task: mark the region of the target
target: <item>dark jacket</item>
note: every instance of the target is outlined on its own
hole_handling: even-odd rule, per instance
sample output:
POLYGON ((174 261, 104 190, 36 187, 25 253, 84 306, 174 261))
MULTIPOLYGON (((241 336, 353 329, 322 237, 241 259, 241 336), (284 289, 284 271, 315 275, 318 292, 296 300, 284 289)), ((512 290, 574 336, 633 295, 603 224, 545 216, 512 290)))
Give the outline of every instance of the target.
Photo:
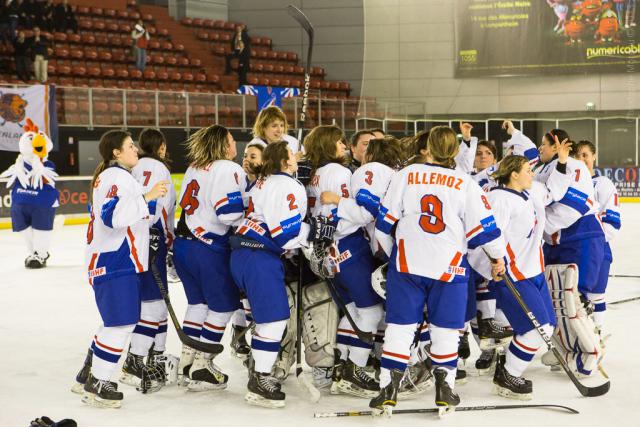
POLYGON ((235 43, 236 39, 236 35, 233 36, 230 43, 231 45, 232 52, 238 56, 240 62, 248 65, 251 55, 251 51, 250 38, 246 30, 243 30, 241 34, 241 39, 244 45, 244 49, 239 54, 236 48, 235 43))
POLYGON ((17 37, 13 40, 14 54, 15 57, 24 56, 28 56, 29 54, 31 41, 28 37, 22 42, 19 41, 17 37))
POLYGON ((37 42, 34 36, 30 38, 32 54, 34 58, 37 55, 42 55, 46 61, 48 58, 48 51, 49 43, 47 39, 41 34, 40 38, 37 42))

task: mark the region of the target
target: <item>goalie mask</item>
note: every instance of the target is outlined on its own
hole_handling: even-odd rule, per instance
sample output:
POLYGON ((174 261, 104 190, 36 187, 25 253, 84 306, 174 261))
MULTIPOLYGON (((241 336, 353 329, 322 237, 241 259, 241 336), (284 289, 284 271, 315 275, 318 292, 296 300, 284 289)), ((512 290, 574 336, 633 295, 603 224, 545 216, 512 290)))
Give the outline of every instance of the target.
POLYGON ((303 255, 308 259, 310 268, 314 274, 321 278, 332 278, 340 271, 338 259, 338 250, 334 243, 328 247, 321 243, 313 243, 307 248, 302 248, 303 255))
POLYGON ((386 299, 386 280, 388 269, 388 263, 386 263, 376 269, 371 275, 371 283, 374 290, 381 298, 386 299))

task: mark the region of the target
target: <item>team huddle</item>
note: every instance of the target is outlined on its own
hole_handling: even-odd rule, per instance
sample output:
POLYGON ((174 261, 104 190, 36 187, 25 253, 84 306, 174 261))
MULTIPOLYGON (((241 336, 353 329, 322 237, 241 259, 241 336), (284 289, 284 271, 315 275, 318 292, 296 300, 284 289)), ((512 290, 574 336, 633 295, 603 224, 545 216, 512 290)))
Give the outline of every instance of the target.
MULTIPOLYGON (((605 293, 612 254, 608 243, 621 226, 617 192, 609 179, 594 176, 595 146, 587 141, 573 142, 564 130, 554 129, 544 135, 539 148, 508 120, 502 125, 510 136, 503 159, 498 161, 495 145, 472 136, 472 125, 461 123, 462 141, 453 129, 442 125, 401 140, 376 130, 356 132, 349 144, 338 126, 319 126, 309 131, 302 144, 287 134, 286 116, 276 106, 260 111, 241 166, 235 163, 236 143, 228 129, 216 125, 196 131, 187 141, 188 166, 179 195, 170 186, 169 160, 163 135, 158 130, 146 130, 139 136, 140 156, 128 132, 108 131, 99 142, 102 159, 92 182, 91 219, 87 232, 86 266, 103 324, 95 333, 73 391, 82 394, 83 402, 100 407, 120 407, 123 396, 112 379, 129 338, 130 342, 119 380, 148 393, 173 382, 192 391, 223 390, 231 380, 214 362, 219 353, 199 351, 184 343, 179 360, 165 353, 168 311, 167 278, 177 274, 189 303, 182 322, 183 335, 215 349, 230 322, 232 353, 243 359, 249 374, 246 402, 272 408, 285 406, 283 383, 304 346, 304 356, 313 373, 313 387, 366 398, 374 411, 388 414, 401 398, 435 389, 435 404, 446 413, 461 403, 455 387, 468 379, 464 360, 470 357, 469 334, 482 351, 474 366, 480 375, 495 370, 493 381, 498 395, 523 400, 531 399, 533 383, 522 376, 544 341, 506 283, 511 283, 579 378, 598 376, 604 353, 605 293), (181 209, 175 225, 176 204, 181 209)), ((550 366, 559 363, 548 352, 541 360, 550 366)))

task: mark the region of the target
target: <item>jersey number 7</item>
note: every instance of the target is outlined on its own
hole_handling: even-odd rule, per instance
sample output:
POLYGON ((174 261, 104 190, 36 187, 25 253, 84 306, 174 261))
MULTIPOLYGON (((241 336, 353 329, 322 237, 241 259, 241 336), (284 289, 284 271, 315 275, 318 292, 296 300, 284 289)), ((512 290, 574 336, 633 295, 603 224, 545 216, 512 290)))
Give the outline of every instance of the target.
POLYGON ((200 187, 196 180, 192 180, 187 186, 183 195, 180 201, 180 206, 184 211, 186 215, 192 215, 199 206, 199 202, 197 197, 200 187))

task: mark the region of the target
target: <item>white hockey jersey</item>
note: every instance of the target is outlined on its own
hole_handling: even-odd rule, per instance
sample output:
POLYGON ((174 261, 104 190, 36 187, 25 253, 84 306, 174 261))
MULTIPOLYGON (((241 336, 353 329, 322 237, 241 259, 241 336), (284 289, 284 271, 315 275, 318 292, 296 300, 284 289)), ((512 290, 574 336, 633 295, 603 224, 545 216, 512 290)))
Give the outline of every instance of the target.
POLYGON ((570 180, 570 185, 562 198, 558 199, 556 192, 564 187, 564 177, 558 181, 558 174, 554 174, 558 164, 557 158, 546 164, 538 164, 534 172, 534 179, 545 184, 548 189, 554 193, 554 200, 559 200, 546 208, 545 242, 554 245, 558 244, 562 241, 567 242, 595 236, 603 234, 602 228, 594 215, 600 211, 594 196, 594 189, 590 174, 584 162, 569 157, 567 161, 567 169, 566 174, 570 180))
MULTIPOLYGON (((288 146, 294 154, 298 153, 301 149, 301 145, 298 140, 298 139, 292 136, 287 134, 282 134, 282 140, 286 141, 288 146)), ((267 146, 267 142, 260 138, 254 137, 247 145, 256 144, 260 144, 265 147, 267 146)), ((304 147, 302 147, 302 151, 304 154, 304 147)))
POLYGON ((138 163, 132 170, 132 174, 137 181, 142 184, 143 189, 145 193, 150 191, 157 182, 164 181, 168 182, 167 186, 168 190, 166 196, 157 199, 155 214, 151 220, 151 225, 160 230, 168 247, 171 247, 174 237, 175 216, 176 194, 171 178, 170 170, 161 162, 148 156, 140 159, 138 163))
POLYGON ((189 237, 193 236, 210 247, 227 245, 231 227, 239 224, 243 217, 242 192, 246 185, 245 173, 239 165, 229 160, 217 160, 207 167, 202 169, 189 167, 184 176, 179 198, 179 204, 183 210, 176 232, 180 237, 189 237))
POLYGON ((468 280, 467 248, 473 249, 481 246, 485 248, 490 256, 497 259, 506 255, 505 245, 491 208, 482 190, 467 174, 434 164, 413 164, 394 174, 382 203, 376 223, 376 231, 379 242, 399 271, 447 282, 464 282, 468 280), (392 232, 395 225, 395 256, 390 255, 393 242, 392 232))
POLYGON ((97 178, 94 185, 91 208, 91 218, 87 228, 87 244, 85 252, 85 258, 89 281, 91 285, 117 276, 144 272, 148 269, 149 220, 155 213, 156 201, 145 203, 143 187, 135 179, 130 172, 119 166, 109 166, 97 178))
POLYGON ((383 164, 375 162, 371 162, 359 167, 353 174, 351 178, 350 192, 351 198, 343 198, 339 201, 337 212, 339 217, 359 226, 364 227, 369 237, 371 249, 374 254, 381 250, 375 237, 375 222, 378 215, 380 203, 386 193, 388 186, 395 171, 391 168, 383 164))
POLYGON ((509 140, 505 143, 504 147, 508 154, 516 155, 520 155, 528 158, 530 165, 532 168, 539 163, 539 152, 535 144, 519 130, 515 129, 509 140))
POLYGON ((307 209, 307 196, 304 186, 294 178, 285 173, 276 173, 264 179, 259 179, 252 188, 249 194, 249 204, 245 218, 237 229, 237 234, 254 240, 265 245, 265 249, 270 250, 280 255, 286 251, 308 245, 309 225, 303 222, 307 209))
POLYGON ((307 192, 311 216, 324 216, 337 223, 334 239, 336 242, 358 230, 362 226, 345 218, 341 218, 338 211, 338 206, 334 205, 324 205, 320 203, 320 196, 322 192, 330 191, 339 195, 344 198, 351 198, 351 171, 342 165, 335 163, 330 163, 317 169, 314 175, 307 186, 307 192))
POLYGON ((471 137, 469 142, 461 141, 459 147, 459 151, 455 158, 456 166, 456 170, 467 173, 471 173, 473 170, 474 161, 477 148, 478 138, 476 137, 471 137))
POLYGON ((599 206, 599 216, 603 226, 606 240, 608 243, 617 233, 621 226, 621 219, 618 194, 614 184, 610 179, 604 176, 594 176, 592 180, 595 192, 595 198, 599 206))

